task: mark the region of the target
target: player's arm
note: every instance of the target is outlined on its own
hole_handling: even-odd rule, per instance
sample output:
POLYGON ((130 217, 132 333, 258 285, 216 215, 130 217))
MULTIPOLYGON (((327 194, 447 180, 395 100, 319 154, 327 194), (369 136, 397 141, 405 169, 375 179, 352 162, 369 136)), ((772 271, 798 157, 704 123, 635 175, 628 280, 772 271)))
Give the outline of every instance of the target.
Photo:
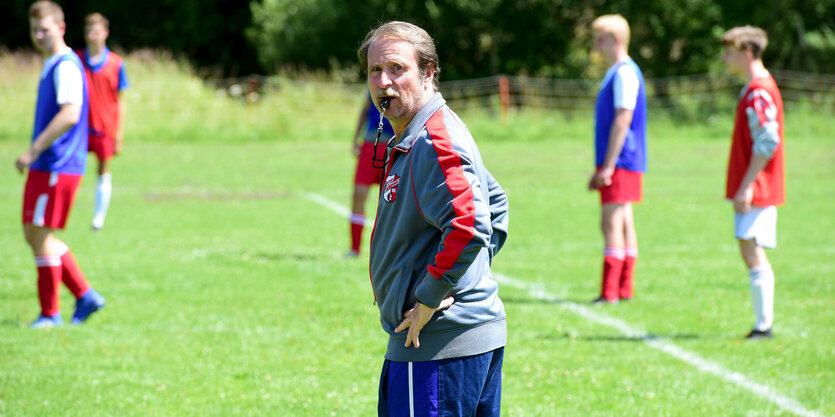
POLYGON ((634 109, 618 108, 615 111, 615 117, 609 135, 609 142, 607 148, 607 152, 604 158, 603 168, 613 171, 616 165, 618 157, 621 152, 629 129, 632 123, 634 113, 634 109))
POLYGON ((621 65, 614 77, 614 91, 615 117, 610 128, 606 155, 600 168, 592 177, 589 184, 589 189, 594 189, 610 185, 612 176, 616 167, 617 160, 620 155, 633 119, 639 88, 639 82, 637 74, 631 66, 621 65))
POLYGON ((753 197, 753 186, 760 171, 765 168, 773 156, 780 142, 779 125, 776 119, 777 112, 773 100, 765 90, 758 89, 747 93, 746 115, 753 143, 751 160, 733 200, 735 211, 741 213, 747 212, 750 208, 753 197))
POLYGON ((741 213, 747 212, 751 207, 751 202, 753 198, 753 185, 759 172, 763 170, 768 163, 770 158, 755 154, 752 154, 751 160, 738 190, 734 197, 733 203, 735 211, 741 213))
POLYGON ((120 98, 118 104, 119 111, 118 112, 118 116, 116 122, 116 133, 114 147, 114 154, 118 155, 121 151, 123 146, 124 136, 124 129, 123 124, 125 108, 124 101, 120 98))
POLYGON ((489 246, 492 265, 492 259, 499 250, 503 247, 508 235, 509 211, 508 199, 506 194, 500 185, 490 172, 487 172, 488 203, 490 210, 492 231, 489 246))
POLYGON ((52 143, 80 121, 83 103, 85 99, 83 89, 83 75, 78 67, 67 60, 59 63, 54 76, 53 82, 55 86, 56 102, 61 108, 44 129, 32 143, 29 150, 18 157, 15 163, 17 169, 21 173, 37 159, 39 155, 50 147, 52 143))
POLYGON ((129 84, 124 66, 124 62, 123 61, 119 71, 119 84, 117 93, 118 107, 118 117, 116 121, 116 136, 114 139, 114 154, 119 154, 122 150, 124 138, 124 123, 123 125, 125 110, 125 105, 121 95, 124 90, 128 88, 129 84))
POLYGON ((53 118, 47 126, 41 133, 32 143, 29 150, 18 157, 15 163, 17 169, 22 174, 26 168, 34 162, 42 152, 48 149, 54 141, 79 122, 82 109, 82 105, 71 103, 61 104, 59 112, 53 118))
POLYGON ((368 104, 362 108, 352 140, 352 151, 354 152, 355 156, 359 156, 362 143, 362 141, 358 139, 360 138, 367 121, 366 120, 368 112, 369 107, 374 104, 369 100, 368 104))

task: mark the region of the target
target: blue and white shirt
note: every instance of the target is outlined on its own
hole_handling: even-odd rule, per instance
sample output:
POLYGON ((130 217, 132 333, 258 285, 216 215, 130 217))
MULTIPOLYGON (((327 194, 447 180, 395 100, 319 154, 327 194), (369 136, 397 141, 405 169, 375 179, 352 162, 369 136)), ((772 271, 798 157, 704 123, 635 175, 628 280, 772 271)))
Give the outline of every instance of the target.
POLYGON ((632 122, 626 136, 623 147, 616 164, 617 168, 642 173, 647 171, 646 134, 647 117, 645 85, 641 70, 630 57, 625 60, 618 62, 609 69, 602 83, 597 98, 595 113, 595 166, 599 167, 603 165, 608 146, 611 127, 614 121, 616 109, 620 108, 634 110, 632 122))
POLYGON ((53 142, 48 149, 41 153, 36 161, 30 165, 30 169, 49 172, 83 175, 85 171, 87 158, 88 112, 87 88, 82 65, 78 57, 67 47, 47 59, 42 72, 38 92, 32 141, 33 143, 57 114, 63 104, 80 104, 82 109, 78 122, 53 142))

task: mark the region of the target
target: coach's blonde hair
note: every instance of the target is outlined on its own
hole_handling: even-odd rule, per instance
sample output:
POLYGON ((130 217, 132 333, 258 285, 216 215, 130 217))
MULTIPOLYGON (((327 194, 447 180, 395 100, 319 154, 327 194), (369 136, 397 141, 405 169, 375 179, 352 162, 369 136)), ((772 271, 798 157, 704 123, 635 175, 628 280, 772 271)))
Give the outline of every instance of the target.
POLYGON ((107 18, 100 13, 96 12, 95 13, 91 13, 86 16, 84 20, 85 25, 90 26, 96 24, 101 24, 104 28, 109 29, 109 22, 107 18))
POLYGON ((64 23, 65 19, 62 8, 55 2, 45 0, 41 0, 32 4, 29 9, 29 17, 31 18, 40 19, 49 16, 53 18, 56 23, 64 23))
POLYGON ((601 15, 592 22, 592 28, 597 31, 612 35, 614 37, 622 41, 624 48, 628 50, 630 39, 630 29, 627 20, 622 16, 618 14, 601 15))
POLYGON ((768 44, 767 34, 762 28, 747 25, 732 28, 724 33, 722 37, 722 44, 725 46, 731 46, 737 49, 750 51, 754 59, 760 59, 764 50, 768 44))

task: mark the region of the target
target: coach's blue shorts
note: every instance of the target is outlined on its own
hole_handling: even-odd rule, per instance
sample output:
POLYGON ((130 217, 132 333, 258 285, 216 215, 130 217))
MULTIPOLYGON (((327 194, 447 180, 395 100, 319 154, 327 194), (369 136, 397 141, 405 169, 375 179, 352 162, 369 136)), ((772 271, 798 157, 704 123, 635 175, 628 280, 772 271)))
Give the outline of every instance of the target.
POLYGON ((501 390, 501 372, 504 347, 476 356, 421 362, 394 362, 386 359, 381 372, 378 406, 378 417, 451 417, 455 416, 496 417, 500 416, 501 390))

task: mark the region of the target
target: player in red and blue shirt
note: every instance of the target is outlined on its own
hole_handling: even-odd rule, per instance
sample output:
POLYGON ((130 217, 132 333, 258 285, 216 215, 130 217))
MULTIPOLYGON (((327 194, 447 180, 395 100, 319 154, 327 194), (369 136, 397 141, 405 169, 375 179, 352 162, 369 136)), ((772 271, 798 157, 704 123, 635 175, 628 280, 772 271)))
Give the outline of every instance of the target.
POLYGON ((40 79, 31 148, 16 159, 15 165, 21 174, 28 170, 24 194, 22 219, 25 237, 34 255, 38 273, 38 292, 42 314, 30 325, 35 328, 49 327, 62 324, 58 301, 61 281, 67 286, 76 298, 76 309, 72 319, 73 323, 81 323, 105 304, 104 298, 90 286, 67 245, 55 236, 55 230, 64 228, 78 187, 86 167, 88 117, 87 88, 79 59, 66 44, 63 38, 66 28, 63 11, 55 2, 39 1, 32 4, 29 10, 30 35, 33 43, 46 59, 40 79))
POLYGON ((99 13, 92 13, 85 17, 85 32, 86 48, 75 52, 83 62, 89 90, 90 111, 89 116, 89 152, 95 153, 98 161, 98 178, 96 187, 94 216, 92 222, 93 229, 98 230, 103 227, 112 194, 112 185, 109 160, 121 151, 123 140, 123 103, 120 99, 120 92, 128 87, 128 83, 122 58, 106 46, 106 40, 109 34, 109 21, 99 13))
POLYGON ((605 241, 601 293, 594 303, 616 303, 620 300, 630 300, 634 295, 634 273, 638 252, 637 234, 635 230, 632 203, 640 202, 642 197, 642 175, 647 169, 646 136, 647 105, 644 81, 641 71, 627 53, 630 33, 628 22, 621 15, 605 15, 597 18, 592 24, 595 38, 595 48, 611 66, 602 83, 597 99, 595 113, 596 127, 595 132, 596 170, 589 180, 588 189, 601 191, 601 226, 605 241))
POLYGON ((382 118, 382 132, 376 146, 375 145, 381 120, 380 114, 369 95, 359 118, 353 141, 354 152, 357 157, 357 164, 354 179, 354 189, 352 199, 352 211, 350 219, 351 248, 347 254, 350 258, 358 256, 361 248, 363 229, 366 223, 365 204, 371 186, 375 184, 379 185, 381 181, 382 169, 382 162, 375 166, 374 159, 382 160, 385 156, 387 143, 395 135, 388 119, 382 118), (357 139, 361 137, 365 139, 361 142, 357 139))

